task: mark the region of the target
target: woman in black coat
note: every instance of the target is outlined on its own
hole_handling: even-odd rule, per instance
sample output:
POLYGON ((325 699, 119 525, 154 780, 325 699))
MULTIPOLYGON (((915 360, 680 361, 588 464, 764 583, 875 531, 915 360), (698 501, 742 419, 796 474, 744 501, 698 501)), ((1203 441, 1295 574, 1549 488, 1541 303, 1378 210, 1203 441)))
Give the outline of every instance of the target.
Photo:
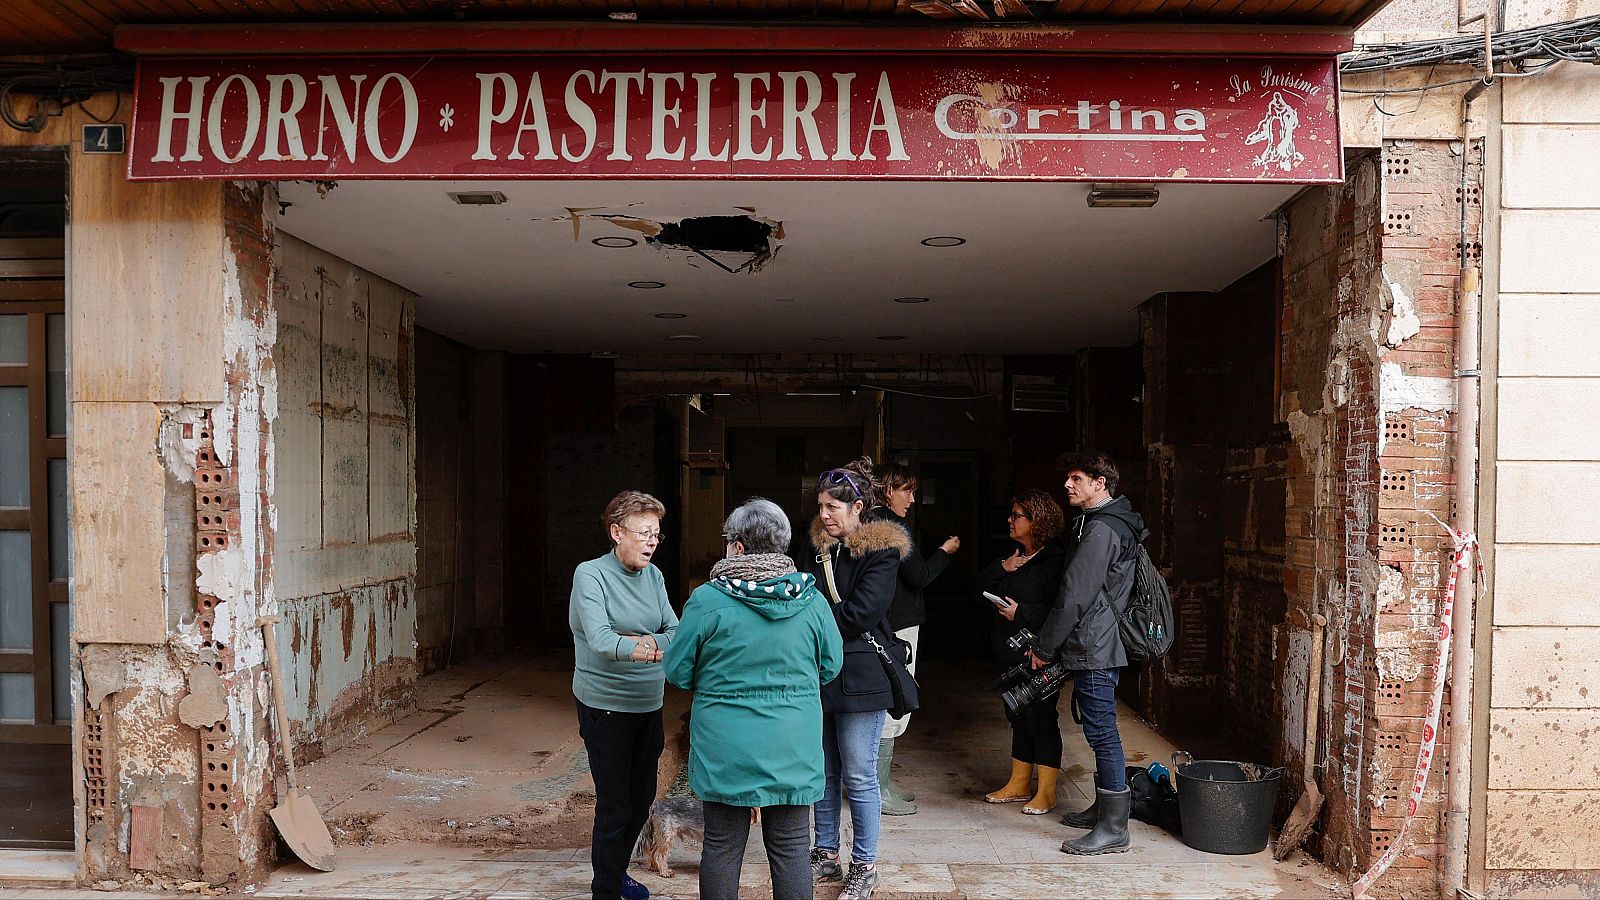
MULTIPOLYGON (((950 534, 942 544, 924 556, 913 543, 908 554, 900 561, 896 590, 889 612, 889 623, 896 636, 909 644, 914 658, 909 670, 914 674, 921 627, 926 621, 925 589, 948 568, 951 557, 960 547, 960 537, 950 534)), ((911 506, 915 504, 919 482, 913 471, 903 463, 889 462, 874 469, 879 484, 878 497, 879 506, 868 513, 869 519, 893 522, 911 532, 907 519, 911 506)), ((886 720, 879 747, 877 771, 883 802, 883 814, 894 816, 916 814, 915 794, 891 780, 894 741, 906 732, 911 716, 886 720)))
POLYGON ((878 745, 887 709, 894 704, 889 681, 876 652, 866 637, 869 633, 883 648, 894 648, 887 614, 895 591, 900 560, 910 551, 910 536, 896 523, 868 517, 876 493, 870 460, 863 458, 821 474, 817 487, 818 516, 810 531, 814 554, 800 554, 798 569, 813 575, 830 602, 844 645, 844 662, 840 677, 822 687, 825 793, 814 809, 815 837, 810 859, 818 881, 845 879, 841 900, 865 900, 878 882, 876 858, 882 800, 876 770, 878 745), (847 873, 840 867, 840 821, 844 797, 850 802, 853 834, 851 862, 847 873))
MULTIPOLYGON (((1008 557, 991 562, 980 574, 982 589, 1009 601, 1000 609, 990 633, 998 655, 1006 669, 1025 662, 1024 653, 1007 648, 1005 641, 1025 627, 1037 636, 1057 596, 1067 555, 1056 540, 1064 527, 1063 510, 1047 492, 1031 489, 1014 496, 1009 517, 1009 535, 1020 547, 1008 557)), ((984 797, 989 804, 1028 801, 1022 811, 1033 816, 1048 813, 1054 806, 1063 750, 1058 724, 1059 693, 1024 707, 1015 714, 1005 711, 1012 730, 1012 772, 1008 784, 984 797), (1037 787, 1032 786, 1037 773, 1037 787)))

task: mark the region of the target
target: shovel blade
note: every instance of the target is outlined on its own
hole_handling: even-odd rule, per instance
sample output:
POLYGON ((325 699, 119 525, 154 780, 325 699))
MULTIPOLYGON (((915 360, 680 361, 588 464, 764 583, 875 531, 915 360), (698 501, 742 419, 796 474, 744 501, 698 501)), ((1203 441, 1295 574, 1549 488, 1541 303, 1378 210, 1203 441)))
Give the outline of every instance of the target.
POLYGON ((1307 837, 1324 801, 1317 784, 1308 781, 1304 792, 1296 803, 1280 832, 1273 853, 1275 859, 1282 860, 1299 847, 1307 837))
POLYGON ((280 803, 271 811, 270 816, 284 841, 302 862, 320 871, 332 871, 336 864, 334 843, 324 821, 311 798, 297 789, 290 789, 280 803))

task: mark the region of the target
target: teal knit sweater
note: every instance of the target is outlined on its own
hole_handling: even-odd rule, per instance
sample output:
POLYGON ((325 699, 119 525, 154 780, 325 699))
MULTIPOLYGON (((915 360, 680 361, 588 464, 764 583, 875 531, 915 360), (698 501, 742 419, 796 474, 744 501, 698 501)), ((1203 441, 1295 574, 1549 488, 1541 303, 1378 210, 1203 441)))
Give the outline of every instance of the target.
POLYGON ((679 622, 668 601, 663 576, 653 564, 635 573, 623 565, 612 552, 581 564, 575 569, 569 614, 575 649, 574 694, 579 701, 592 708, 631 713, 650 712, 663 706, 664 669, 660 663, 641 663, 631 658, 637 641, 624 635, 652 634, 662 652, 667 651, 679 622))

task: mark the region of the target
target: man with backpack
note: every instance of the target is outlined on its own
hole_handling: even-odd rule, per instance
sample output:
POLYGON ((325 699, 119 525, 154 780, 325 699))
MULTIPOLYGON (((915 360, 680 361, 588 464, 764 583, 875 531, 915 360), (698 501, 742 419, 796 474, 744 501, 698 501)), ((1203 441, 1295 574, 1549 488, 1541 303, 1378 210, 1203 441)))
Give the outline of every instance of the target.
POLYGON ((1084 734, 1096 757, 1096 799, 1090 807, 1062 818, 1063 825, 1091 829, 1086 835, 1063 842, 1061 852, 1080 855, 1126 852, 1132 844, 1127 829, 1132 799, 1126 780, 1124 753, 1117 722, 1116 689, 1121 668, 1130 663, 1118 619, 1127 611, 1142 554, 1138 545, 1145 533, 1143 520, 1126 497, 1115 497, 1119 474, 1114 461, 1105 453, 1071 454, 1063 460, 1068 501, 1082 513, 1068 529, 1072 554, 1063 574, 1059 592, 1030 657, 1035 670, 1060 659, 1074 678, 1072 706, 1080 715, 1084 734))

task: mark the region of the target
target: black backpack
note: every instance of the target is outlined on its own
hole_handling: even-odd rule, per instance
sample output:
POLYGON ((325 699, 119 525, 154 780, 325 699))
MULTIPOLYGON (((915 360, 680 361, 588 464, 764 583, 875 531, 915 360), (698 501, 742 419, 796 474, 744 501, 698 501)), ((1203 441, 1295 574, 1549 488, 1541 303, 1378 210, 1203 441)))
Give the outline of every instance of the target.
POLYGON ((1133 541, 1131 553, 1134 563, 1132 582, 1127 608, 1121 612, 1113 611, 1118 621, 1119 634, 1130 664, 1160 658, 1172 648, 1176 634, 1176 621, 1169 586, 1143 546, 1148 529, 1135 536, 1127 523, 1117 518, 1107 516, 1106 523, 1133 541))

